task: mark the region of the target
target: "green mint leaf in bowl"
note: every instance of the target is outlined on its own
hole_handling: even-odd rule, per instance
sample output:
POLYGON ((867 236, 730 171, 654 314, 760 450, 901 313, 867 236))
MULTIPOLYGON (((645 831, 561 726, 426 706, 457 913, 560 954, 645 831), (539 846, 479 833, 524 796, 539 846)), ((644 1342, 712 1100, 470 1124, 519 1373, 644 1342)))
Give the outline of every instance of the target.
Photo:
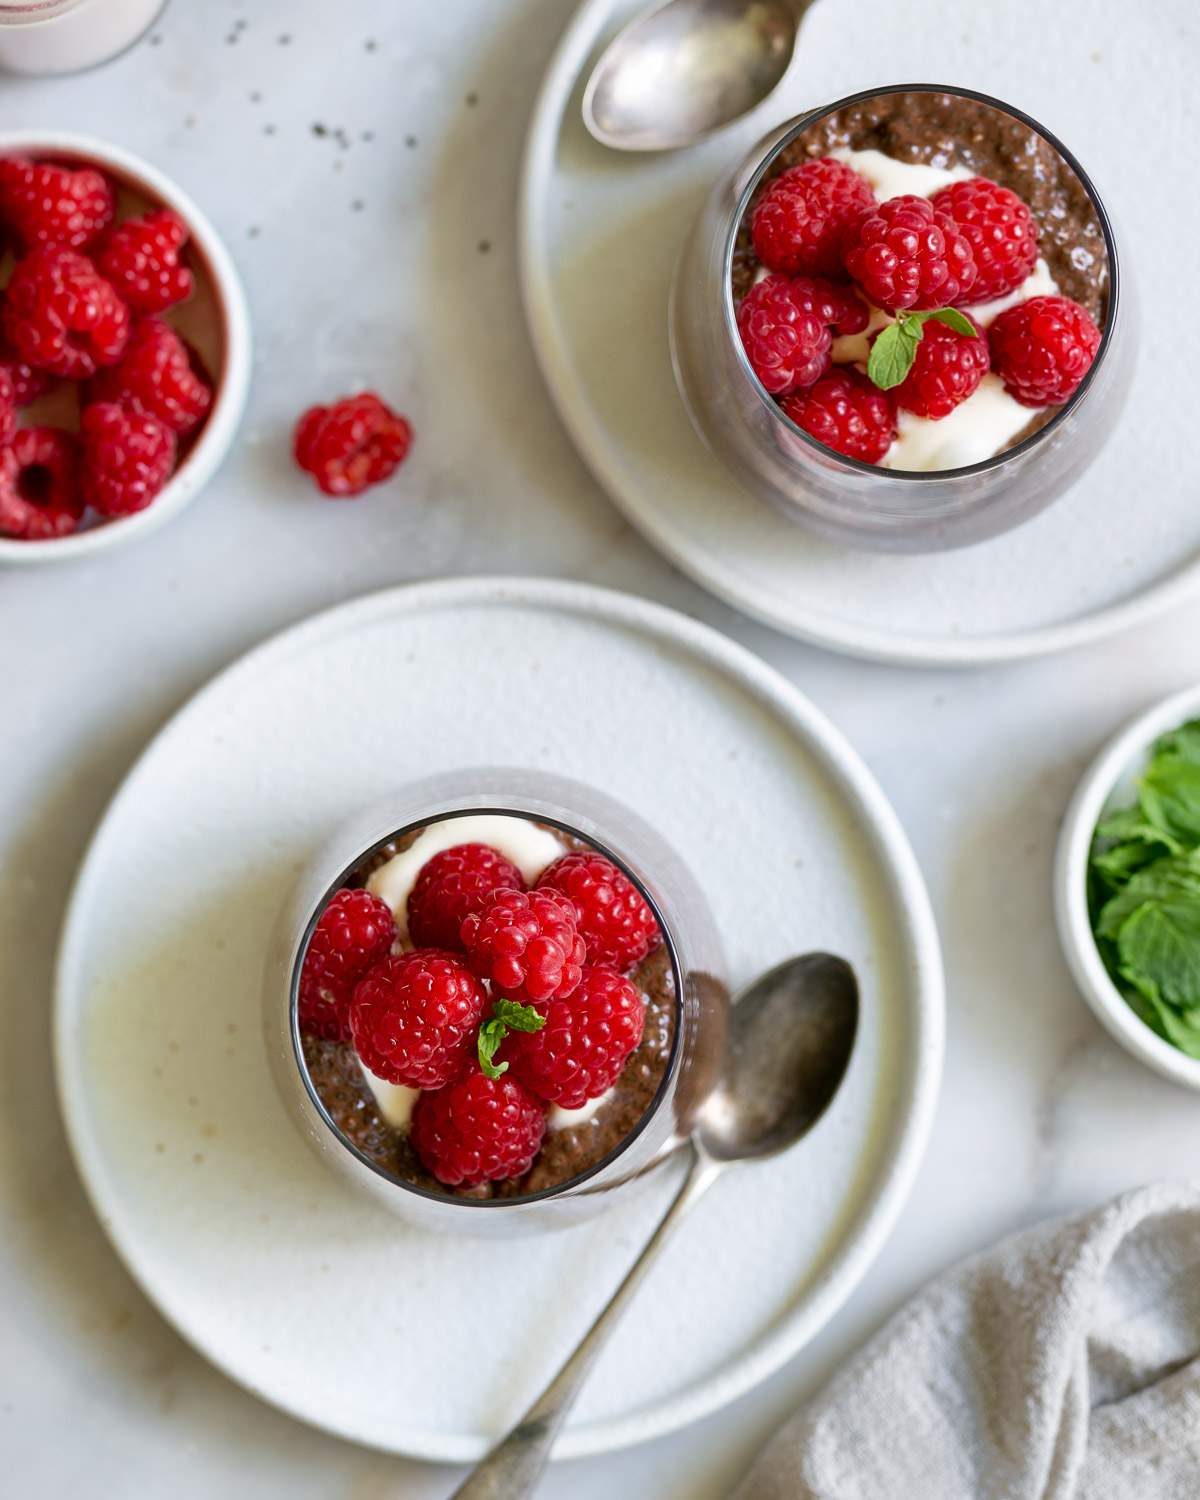
POLYGON ((531 1033, 541 1030, 546 1020, 534 1006, 499 997, 494 1003, 492 1016, 480 1026, 477 1041, 477 1055, 480 1067, 486 1076, 493 1079, 500 1077, 508 1068, 508 1062, 494 1063, 495 1055, 509 1031, 531 1033))
POLYGON ((1200 842, 1200 761, 1195 762, 1181 758, 1173 752, 1156 754, 1139 784, 1139 801, 1148 822, 1157 829, 1188 847, 1196 847, 1200 842))
POLYGON ((942 322, 960 335, 975 338, 978 331, 967 316, 952 307, 914 312, 901 312, 895 322, 882 329, 873 342, 868 359, 867 376, 877 387, 887 390, 901 384, 911 371, 922 336, 924 324, 931 319, 942 322))
POLYGON ((1176 758, 1196 764, 1200 764, 1200 719, 1184 724, 1178 729, 1160 738, 1155 747, 1155 757, 1176 758))

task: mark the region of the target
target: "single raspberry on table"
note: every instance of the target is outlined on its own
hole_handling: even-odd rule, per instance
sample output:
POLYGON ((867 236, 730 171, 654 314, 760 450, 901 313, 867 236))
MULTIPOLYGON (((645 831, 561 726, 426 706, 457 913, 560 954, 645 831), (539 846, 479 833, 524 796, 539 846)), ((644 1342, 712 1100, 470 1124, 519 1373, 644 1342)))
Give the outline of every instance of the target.
POLYGON ((370 968, 389 953, 397 933, 392 911, 384 902, 363 889, 341 889, 330 899, 315 925, 305 953, 298 990, 300 1031, 335 1041, 350 1040, 349 1009, 354 987, 370 968))
POLYGON ((407 420, 390 409, 377 394, 367 392, 344 398, 327 407, 313 406, 301 416, 294 433, 294 458, 299 467, 313 475, 321 492, 337 499, 358 495, 370 486, 388 479, 408 454, 413 433, 407 420))
POLYGON ((585 943, 578 930, 578 914, 572 902, 557 890, 547 888, 526 893, 514 888, 493 892, 480 912, 467 916, 460 933, 473 972, 514 1000, 536 1004, 569 995, 579 984, 586 953, 585 943))
POLYGON ((121 360, 98 373, 88 385, 88 401, 113 401, 150 414, 181 435, 193 429, 206 415, 213 401, 210 386, 199 371, 199 361, 175 329, 160 318, 151 316, 136 321, 121 360))
POLYGON ((841 274, 840 246, 843 234, 875 200, 870 184, 849 166, 829 157, 794 165, 769 183, 751 212, 751 238, 757 259, 770 270, 787 274, 808 273, 822 275, 841 274))
POLYGON ((407 911, 410 936, 416 945, 458 950, 462 949, 461 930, 465 918, 481 910, 491 894, 498 889, 524 890, 525 882, 519 870, 495 848, 478 842, 455 846, 432 856, 421 869, 408 899, 407 911))
POLYGON ((904 380, 891 391, 898 406, 919 416, 939 421, 975 392, 990 367, 990 360, 986 334, 971 320, 976 335, 970 338, 932 317, 924 323, 912 366, 904 380))
POLYGON ((53 375, 76 380, 90 378, 100 367, 115 363, 123 352, 130 334, 131 318, 127 306, 85 255, 57 247, 38 248, 16 264, 5 292, 2 319, 3 335, 20 361, 53 375))
POLYGON ((79 250, 89 245, 111 224, 115 214, 115 193, 111 183, 100 171, 87 167, 75 169, 49 162, 35 162, 22 157, 0 158, 0 219, 12 229, 26 250, 51 244, 79 250))
POLYGON ((1090 369, 1101 342, 1101 332, 1086 309, 1070 299, 1059 296, 1037 296, 1000 313, 988 330, 992 365, 1012 397, 1022 405, 1037 408, 1065 403, 1075 392, 1090 369))
POLYGON ((771 275, 755 285, 741 302, 737 314, 737 325, 747 357, 755 374, 768 394, 780 395, 814 383, 829 365, 832 336, 830 327, 803 299, 792 294, 790 281, 785 275, 771 275))
POLYGON ((372 1073, 389 1082, 419 1089, 438 1089, 460 1073, 472 1054, 487 998, 484 988, 457 956, 432 949, 420 948, 406 953, 385 957, 369 969, 356 985, 348 1008, 351 1037, 361 1060, 372 1073))
POLYGON ((928 199, 914 195, 902 195, 888 200, 863 214, 844 239, 843 257, 846 270, 871 302, 891 313, 903 309, 923 310, 952 305, 967 299, 975 283, 977 272, 970 239, 948 214, 937 211, 928 199))
POLYGON ((159 313, 190 298, 195 288, 191 270, 181 261, 181 252, 189 237, 189 230, 183 220, 170 209, 159 209, 124 221, 112 230, 95 252, 97 267, 118 291, 130 307, 141 313, 159 313))
POLYGON ((634 985, 612 967, 585 967, 580 985, 568 998, 549 1002, 544 1027, 532 1033, 512 1032, 504 1042, 503 1057, 510 1063, 513 1074, 533 1095, 567 1109, 576 1109, 609 1090, 643 1037, 646 1004, 634 985))
POLYGON ((153 416, 110 402, 99 402, 84 407, 80 417, 80 489, 85 502, 107 517, 127 516, 147 507, 162 489, 173 469, 177 442, 171 430, 153 416))
POLYGON ((934 210, 951 216, 971 245, 977 272, 970 294, 970 302, 981 302, 1004 296, 1020 287, 1033 270, 1037 260, 1038 225, 1028 207, 1015 192, 986 178, 978 177, 948 184, 930 197, 934 210))
POLYGON ((546 868, 537 880, 537 889, 553 888, 569 898, 578 912, 578 929, 585 942, 589 962, 596 965, 610 965, 623 972, 633 968, 663 941, 655 915, 635 884, 613 863, 598 853, 576 852, 565 855, 546 868))
POLYGON ((545 1108, 517 1082, 508 1076, 490 1078, 473 1069, 445 1087, 420 1094, 412 1115, 410 1141, 420 1161, 444 1186, 467 1187, 523 1176, 533 1164, 545 1132, 545 1108))
POLYGON ((881 390, 854 368, 841 368, 823 378, 809 389, 784 398, 781 409, 802 429, 827 446, 847 456, 869 464, 878 464, 886 454, 896 434, 895 406, 889 393, 881 390))
POLYGON ((73 434, 55 427, 27 427, 18 429, 0 453, 0 535, 29 540, 46 540, 65 536, 76 530, 84 510, 77 480, 77 443, 73 434))

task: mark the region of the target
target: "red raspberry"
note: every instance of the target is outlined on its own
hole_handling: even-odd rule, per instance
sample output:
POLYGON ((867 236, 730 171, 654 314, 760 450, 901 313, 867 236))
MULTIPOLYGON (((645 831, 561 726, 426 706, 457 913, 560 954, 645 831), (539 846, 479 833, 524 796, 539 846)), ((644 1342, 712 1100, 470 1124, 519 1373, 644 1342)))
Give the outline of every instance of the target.
POLYGON ((112 517, 129 515, 147 507, 163 487, 172 471, 176 450, 175 434, 156 418, 138 411, 131 411, 114 402, 100 402, 84 407, 80 419, 81 452, 80 481, 83 499, 103 515, 112 517))
POLYGON ((846 269, 871 302, 888 311, 938 308, 965 300, 973 288, 977 273, 970 240, 948 214, 937 212, 929 200, 912 194, 891 199, 863 214, 844 240, 844 261, 846 269))
POLYGON ((913 364, 903 382, 893 389, 892 395, 898 406, 919 416, 940 420, 975 392, 990 366, 987 338, 982 329, 971 320, 976 332, 974 338, 961 334, 936 319, 930 319, 923 325, 913 364))
POLYGON ((61 429, 45 427, 18 428, 9 445, 0 452, 0 534, 27 540, 44 540, 66 536, 75 530, 84 511, 77 484, 77 448, 75 436, 61 429))
POLYGON ((852 368, 841 367, 806 390, 785 398, 782 404, 783 411, 807 433, 838 452, 865 463, 876 464, 885 456, 896 433, 895 407, 889 393, 878 388, 864 375, 852 368))
POLYGON ((422 867, 408 899, 407 913, 410 934, 415 944, 453 950, 462 950, 461 930, 467 916, 481 911, 490 895, 498 889, 525 890, 525 882, 519 870, 494 848, 480 843, 468 843, 450 848, 435 855, 422 867))
POLYGON ((78 250, 92 243, 108 226, 115 216, 115 194, 111 183, 100 171, 90 168, 73 169, 48 162, 33 162, 21 157, 0 158, 0 217, 14 231, 26 249, 52 244, 78 250))
POLYGON ((189 236, 188 228, 182 219, 170 209, 159 209, 125 221, 112 230, 96 253, 97 268, 113 285, 131 308, 141 313, 159 313, 189 298, 195 288, 192 273, 181 261, 180 253, 189 236))
POLYGON ((299 467, 313 475, 321 492, 333 497, 347 497, 362 493, 367 487, 387 479, 406 457, 413 437, 409 421, 392 411, 377 395, 369 392, 339 400, 329 407, 315 406, 302 414, 294 433, 294 458, 299 467))
POLYGON ((829 324, 836 336, 857 334, 867 327, 871 311, 851 283, 831 281, 823 277, 793 277, 790 283, 792 297, 807 309, 816 313, 824 323, 829 324))
POLYGON ((1060 296, 1038 296, 1018 304, 999 315, 991 325, 988 334, 993 366, 1011 396, 1022 405, 1038 408, 1064 403, 1072 396, 1088 372, 1101 342, 1101 332, 1085 308, 1071 300, 1060 296))
POLYGON ((372 1073, 389 1082, 422 1089, 439 1089, 459 1074, 472 1054, 487 998, 483 987, 456 956, 431 949, 420 949, 382 959, 356 984, 349 1008, 350 1032, 359 1057, 372 1073))
POLYGON ((363 889, 342 889, 335 893, 322 912, 312 932, 304 958, 299 985, 298 1008, 301 1031, 331 1040, 350 1040, 349 1008, 355 985, 373 965, 388 954, 396 937, 395 921, 388 905, 363 889))
POLYGON ((113 401, 155 417, 179 435, 190 431, 202 420, 211 405, 212 395, 209 385, 198 371, 199 360, 172 326, 157 317, 145 317, 136 323, 121 361, 98 374, 88 386, 88 401, 113 401))
POLYGON ((11 383, 13 401, 17 407, 26 407, 51 389, 54 383, 51 377, 21 361, 11 349, 0 346, 0 368, 11 383))
POLYGON ((832 340, 830 328, 803 299, 792 295, 790 281, 786 276, 772 275, 755 285, 742 301, 737 314, 737 322, 744 349, 756 376, 769 394, 778 395, 812 384, 829 366, 832 340))
POLYGON ((985 178, 977 177, 953 183, 935 193, 930 200, 935 210, 951 217, 959 226, 972 248, 978 274, 969 294, 971 302, 980 302, 1004 296, 1018 288, 1033 270, 1037 260, 1038 226, 1027 206, 1014 192, 985 178))
POLYGON ((8 443, 16 429, 17 402, 14 379, 7 366, 0 364, 0 446, 8 443))
POLYGON ((569 899, 552 888, 528 893, 513 889, 494 891, 481 911, 466 917, 460 934, 475 975, 492 981, 506 995, 517 1001, 538 1004, 568 995, 579 985, 586 950, 578 931, 578 913, 569 899))
POLYGON ((6 290, 3 311, 3 334, 20 360, 48 373, 72 379, 88 379, 99 367, 117 362, 128 341, 131 323, 129 311, 110 284, 99 275, 88 257, 62 248, 50 247, 33 251, 15 267, 6 290))
POLYGON ((770 270, 785 273, 839 274, 841 270, 840 247, 843 234, 875 200, 869 183, 850 167, 832 158, 821 158, 789 168, 767 186, 751 213, 751 235, 756 256, 770 270))
POLYGON ((610 967, 585 967, 580 985, 569 998, 551 1001, 547 1010, 545 1027, 534 1033, 511 1032, 504 1044, 504 1054, 518 1080, 536 1096, 567 1109, 577 1109, 612 1086, 643 1035, 646 1003, 633 984, 610 967))
POLYGON ((585 942, 589 961, 626 971, 638 965, 663 939, 651 908, 632 881, 613 863, 597 853, 575 852, 554 861, 538 878, 537 889, 553 888, 569 898, 577 910, 579 931, 585 942))
POLYGON ((523 1176, 533 1164, 545 1132, 544 1108, 510 1077, 491 1079, 473 1070, 446 1087, 420 1095, 412 1115, 410 1140, 420 1160, 439 1181, 450 1187, 466 1187, 523 1176))

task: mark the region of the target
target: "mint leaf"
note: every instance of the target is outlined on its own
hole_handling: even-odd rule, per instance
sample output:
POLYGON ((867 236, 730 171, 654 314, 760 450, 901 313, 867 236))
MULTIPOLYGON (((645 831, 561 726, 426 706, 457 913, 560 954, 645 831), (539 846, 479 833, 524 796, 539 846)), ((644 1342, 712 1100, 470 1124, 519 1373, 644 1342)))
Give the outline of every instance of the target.
POLYGON ((942 323, 964 337, 974 338, 978 337, 978 331, 967 316, 957 309, 948 307, 914 315, 923 322, 931 319, 942 323))
POLYGON ((531 1034, 542 1029, 547 1022, 534 1006, 500 998, 494 1002, 492 1016, 480 1026, 477 1041, 477 1054, 480 1067, 486 1076, 493 1079, 498 1078, 508 1069, 508 1062, 496 1064, 494 1060, 496 1053, 510 1030, 531 1034))
POLYGON ((1155 757, 1175 758, 1200 765, 1200 720, 1192 720, 1159 739, 1154 748, 1155 757))
POLYGON ((1184 846, 1171 835, 1149 823, 1138 806, 1117 811, 1100 823, 1096 830, 1091 855, 1091 872, 1110 893, 1121 887, 1133 874, 1165 856, 1183 854, 1184 846))
POLYGON ((1169 754, 1156 756, 1139 782, 1139 801, 1146 819, 1151 825, 1193 849, 1200 845, 1200 763, 1169 754))
POLYGON ((1200 867, 1194 854, 1161 859, 1134 875, 1123 889, 1105 904, 1099 915, 1096 930, 1098 936, 1118 942, 1125 924, 1142 906, 1152 903, 1173 907, 1194 903, 1200 912, 1200 867))
POLYGON ((882 329, 872 344, 868 360, 867 373, 870 380, 881 389, 890 389, 902 383, 911 369, 921 335, 919 325, 913 326, 911 321, 903 319, 882 329))
POLYGON ((542 1029, 546 1023, 545 1017, 532 1005, 519 1003, 502 997, 496 1001, 493 1008, 493 1017, 503 1023, 508 1029, 532 1034, 542 1029))

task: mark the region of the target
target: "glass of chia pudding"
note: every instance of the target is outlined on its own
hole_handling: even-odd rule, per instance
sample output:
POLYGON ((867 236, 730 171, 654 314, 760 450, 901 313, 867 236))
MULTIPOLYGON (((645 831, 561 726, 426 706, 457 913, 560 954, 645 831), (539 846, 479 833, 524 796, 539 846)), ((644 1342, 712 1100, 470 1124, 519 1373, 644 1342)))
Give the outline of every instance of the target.
POLYGON ((690 1127, 691 1114, 709 1090, 722 1055, 729 996, 717 927, 694 875, 660 835, 623 805, 589 787, 538 771, 484 769, 451 773, 405 788, 343 827, 303 870, 280 915, 265 972, 264 1005, 268 1052, 284 1104, 307 1140, 336 1172, 396 1214, 422 1227, 474 1233, 519 1232, 571 1224, 604 1208, 614 1188, 647 1172, 690 1127))
POLYGON ((1133 373, 1136 321, 1110 218, 1087 174, 1063 144, 1018 109, 973 91, 926 84, 865 91, 786 123, 716 184, 684 246, 671 292, 670 340, 677 383, 697 433, 749 491, 830 540, 882 550, 921 552, 969 545, 999 534, 1036 515, 1084 472, 1119 416, 1133 373))

